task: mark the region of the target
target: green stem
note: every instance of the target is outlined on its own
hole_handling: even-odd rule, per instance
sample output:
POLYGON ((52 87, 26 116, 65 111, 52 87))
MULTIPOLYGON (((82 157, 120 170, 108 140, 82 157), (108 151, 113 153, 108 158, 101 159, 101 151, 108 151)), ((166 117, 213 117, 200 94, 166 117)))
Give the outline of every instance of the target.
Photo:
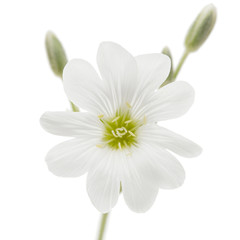
POLYGON ((106 227, 107 220, 109 215, 109 213, 104 213, 106 214, 102 214, 100 226, 98 237, 98 240, 103 240, 104 234, 106 227))
POLYGON ((189 54, 189 53, 186 49, 181 59, 180 60, 178 65, 173 75, 173 79, 175 80, 182 66, 186 59, 189 54))

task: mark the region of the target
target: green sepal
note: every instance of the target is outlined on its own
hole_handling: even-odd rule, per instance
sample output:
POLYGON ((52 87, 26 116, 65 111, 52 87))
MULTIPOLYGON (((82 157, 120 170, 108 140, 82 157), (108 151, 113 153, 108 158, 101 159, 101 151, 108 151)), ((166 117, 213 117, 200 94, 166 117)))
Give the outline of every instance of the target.
POLYGON ((174 81, 173 75, 174 73, 173 62, 172 55, 170 50, 167 46, 163 48, 162 53, 166 55, 170 58, 171 62, 171 67, 170 72, 167 78, 162 84, 160 87, 162 87, 174 81))

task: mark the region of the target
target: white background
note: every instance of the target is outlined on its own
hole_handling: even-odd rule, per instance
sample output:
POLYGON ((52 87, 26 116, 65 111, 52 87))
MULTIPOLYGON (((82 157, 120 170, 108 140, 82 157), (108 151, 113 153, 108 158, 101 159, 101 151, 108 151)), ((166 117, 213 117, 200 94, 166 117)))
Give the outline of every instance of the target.
MULTIPOLYGON (((48 64, 44 47, 45 32, 52 29, 61 40, 69 58, 83 58, 96 65, 95 61, 97 49, 100 42, 105 40, 114 41, 122 45, 134 55, 158 52, 167 44, 172 50, 175 67, 184 49, 183 44, 186 31, 200 10, 209 2, 204 0, 198 1, 123 0, 51 1, 8 1, 0 2, 0 107, 1 111, 0 126, 1 145, 0 154, 0 239, 7 240, 23 239, 28 240, 88 240, 95 239, 100 215, 90 202, 85 189, 85 176, 74 179, 64 179, 53 176, 47 169, 44 158, 49 149, 65 139, 47 133, 39 126, 39 118, 46 110, 66 110, 69 106, 60 80, 54 76, 48 64)), ((184 185, 176 190, 161 190, 153 207, 146 214, 137 214, 129 210, 121 196, 110 217, 106 240, 134 239, 163 240, 204 240, 223 239, 240 240, 239 224, 240 220, 240 143, 239 139, 240 133, 240 92, 239 63, 240 45, 239 25, 240 19, 238 1, 214 0, 218 12, 217 24, 211 36, 199 51, 189 56, 177 79, 187 81, 195 88, 196 94, 195 104, 188 113, 179 119, 163 122, 163 125, 199 143, 205 149, 200 157, 192 159, 179 158, 185 169, 187 177, 184 185)))

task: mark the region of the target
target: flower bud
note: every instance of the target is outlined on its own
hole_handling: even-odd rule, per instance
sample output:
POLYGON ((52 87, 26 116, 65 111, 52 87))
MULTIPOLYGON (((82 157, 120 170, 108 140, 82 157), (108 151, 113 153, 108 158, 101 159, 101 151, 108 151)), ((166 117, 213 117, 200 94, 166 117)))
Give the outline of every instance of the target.
POLYGON ((45 44, 49 62, 51 67, 53 71, 57 76, 62 77, 62 73, 65 66, 67 62, 67 60, 65 52, 61 43, 58 39, 53 33, 49 31, 46 35, 45 44))
POLYGON ((215 24, 217 14, 215 6, 213 4, 209 4, 201 11, 191 26, 187 34, 185 41, 185 46, 188 52, 192 52, 197 50, 205 41, 208 37, 212 30, 215 24))
POLYGON ((173 64, 172 55, 169 48, 167 46, 163 48, 162 53, 166 55, 170 58, 171 62, 171 67, 170 72, 167 78, 162 84, 160 87, 162 87, 174 81, 173 74, 173 64))

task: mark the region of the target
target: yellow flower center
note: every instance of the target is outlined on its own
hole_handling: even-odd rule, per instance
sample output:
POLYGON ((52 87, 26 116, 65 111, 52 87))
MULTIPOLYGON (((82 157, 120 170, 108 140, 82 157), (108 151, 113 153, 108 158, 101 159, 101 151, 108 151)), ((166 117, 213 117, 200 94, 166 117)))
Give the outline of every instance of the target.
MULTIPOLYGON (((102 142, 107 146, 111 148, 116 150, 119 149, 129 148, 132 146, 136 146, 137 144, 137 140, 138 128, 144 124, 145 120, 141 121, 132 118, 130 111, 130 107, 127 108, 129 109, 121 109, 117 111, 113 117, 111 117, 105 118, 103 114, 98 116, 104 127, 102 142)), ((103 147, 102 145, 98 145, 98 147, 103 147)))

